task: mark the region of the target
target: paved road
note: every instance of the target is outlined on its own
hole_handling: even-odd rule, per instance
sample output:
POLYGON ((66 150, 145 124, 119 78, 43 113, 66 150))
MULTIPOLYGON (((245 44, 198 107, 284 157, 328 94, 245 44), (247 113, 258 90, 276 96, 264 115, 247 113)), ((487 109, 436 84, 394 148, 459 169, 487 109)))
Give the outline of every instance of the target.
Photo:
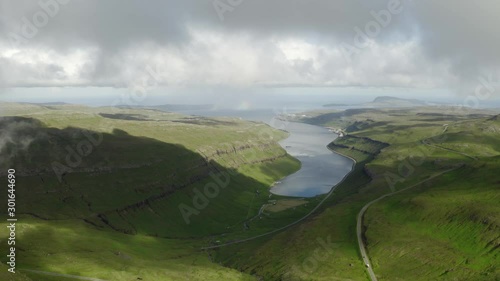
POLYGON ((379 198, 379 199, 372 201, 363 207, 359 213, 358 212, 357 221, 357 235, 358 243, 363 262, 367 268, 366 268, 371 280, 376 281, 377 279, 373 270, 363 242, 362 233, 362 219, 365 212, 368 207, 372 204, 376 202, 382 198, 379 198))
POLYGON ((88 277, 85 277, 74 275, 63 274, 50 272, 35 270, 34 270, 23 269, 19 271, 28 272, 29 272, 46 275, 60 277, 70 278, 79 280, 92 281, 106 281, 106 280, 88 277))
POLYGON ((357 235, 358 243, 361 255, 367 271, 372 281, 378 281, 372 267, 370 260, 366 252, 366 247, 365 247, 362 235, 363 233, 362 229, 362 225, 363 217, 367 209, 373 204, 385 198, 402 192, 426 182, 444 174, 462 167, 462 166, 450 169, 434 175, 427 179, 419 182, 409 187, 402 189, 398 191, 386 194, 368 203, 362 208, 358 214, 357 219, 357 235))

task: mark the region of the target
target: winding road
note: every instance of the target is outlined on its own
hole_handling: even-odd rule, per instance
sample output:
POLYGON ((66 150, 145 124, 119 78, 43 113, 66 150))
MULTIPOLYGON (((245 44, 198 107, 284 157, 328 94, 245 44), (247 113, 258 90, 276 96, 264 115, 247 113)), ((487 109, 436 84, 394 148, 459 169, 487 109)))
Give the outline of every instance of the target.
POLYGON ((363 221, 363 217, 367 209, 373 204, 385 198, 405 191, 412 188, 420 185, 444 174, 462 167, 462 164, 461 166, 444 171, 436 174, 427 179, 426 179, 408 187, 391 193, 386 194, 368 203, 362 208, 358 214, 357 219, 357 235, 358 243, 361 255, 367 271, 370 277, 371 281, 378 281, 372 267, 370 260, 367 254, 363 239, 363 233, 362 229, 363 221))

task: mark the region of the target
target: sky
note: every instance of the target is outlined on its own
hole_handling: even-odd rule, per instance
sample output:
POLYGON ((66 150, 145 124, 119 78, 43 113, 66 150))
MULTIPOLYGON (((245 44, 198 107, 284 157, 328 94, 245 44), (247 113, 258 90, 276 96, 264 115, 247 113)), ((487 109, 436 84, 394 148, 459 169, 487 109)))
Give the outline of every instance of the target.
POLYGON ((476 1, 454 0, 433 1, 393 0, 182 0, 125 1, 121 0, 17 0, 0 2, 0 99, 29 101, 58 100, 91 100, 101 103, 127 93, 135 95, 135 103, 152 102, 177 103, 181 102, 242 100, 251 96, 280 95, 323 96, 320 101, 348 96, 360 98, 378 93, 439 99, 453 96, 464 97, 475 95, 498 97, 498 85, 500 70, 500 16, 500 2, 493 0, 476 1))

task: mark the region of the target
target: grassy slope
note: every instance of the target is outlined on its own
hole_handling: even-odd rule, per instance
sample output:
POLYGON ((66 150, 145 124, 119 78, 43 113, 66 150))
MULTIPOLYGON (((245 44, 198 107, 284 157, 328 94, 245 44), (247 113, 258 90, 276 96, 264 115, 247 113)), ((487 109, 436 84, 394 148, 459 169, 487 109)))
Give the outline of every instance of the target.
MULTIPOLYGON (((19 233, 20 267, 115 280, 135 280, 136 276, 146 276, 145 280, 178 280, 246 280, 250 277, 210 262, 207 255, 196 250, 213 239, 191 239, 224 232, 240 231, 244 220, 256 214, 261 205, 266 203, 271 183, 299 168, 299 163, 287 155, 276 142, 287 135, 262 124, 231 119, 216 119, 194 118, 154 111, 100 108, 94 109, 76 106, 41 106, 10 104, 2 113, 8 116, 20 116, 26 119, 16 121, 23 129, 17 132, 17 140, 30 139, 30 144, 23 149, 14 145, 9 146, 2 157, 17 149, 16 156, 2 163, 2 170, 14 166, 18 171, 17 193, 18 197, 18 214, 35 214, 42 219, 24 216, 20 223, 25 228, 19 233), (65 177, 60 184, 49 166, 54 161, 65 163, 65 145, 75 148, 80 141, 86 139, 80 134, 81 128, 104 133, 102 143, 65 177), (192 206, 193 192, 215 182, 210 173, 222 178, 230 172, 228 184, 186 225, 177 206, 182 203, 192 206), (110 111, 121 119, 105 118, 99 113, 110 111), (121 249, 132 259, 114 254, 121 249), (182 238, 178 239, 153 238, 145 235, 182 238), (35 169, 39 169, 26 177, 21 173, 35 169), (123 120, 124 116, 149 120, 123 120), (137 234, 132 237, 119 232, 137 234), (142 247, 146 241, 152 247, 142 247), (82 223, 82 219, 94 225, 82 223)), ((1 232, 0 251, 5 252, 5 232, 1 232)), ((35 277, 34 280, 59 280, 58 277, 35 277)), ((12 124, 11 120, 2 124, 5 128, 12 124)))
POLYGON ((412 280, 497 280, 500 276, 500 272, 497 266, 500 261, 498 250, 500 227, 498 204, 500 198, 498 190, 493 188, 498 182, 498 176, 491 173, 500 163, 498 159, 487 164, 491 170, 475 167, 469 167, 444 176, 428 185, 401 194, 374 205, 365 216, 366 234, 375 272, 380 276, 380 280, 405 280, 405 276, 413 276, 412 280))
MULTIPOLYGON (((335 194, 317 214, 303 223, 276 235, 211 251, 217 261, 245 272, 244 274, 221 267, 209 261, 206 255, 192 252, 201 244, 197 239, 174 239, 154 238, 140 234, 131 236, 109 231, 100 231, 65 220, 59 225, 26 218, 32 226, 39 224, 48 229, 32 232, 25 241, 39 241, 50 230, 68 234, 68 229, 75 229, 68 241, 80 241, 92 236, 99 240, 94 242, 99 248, 89 245, 82 246, 82 252, 69 254, 74 248, 73 244, 50 239, 47 248, 34 248, 25 255, 37 257, 28 263, 37 268, 73 274, 84 274, 88 276, 114 278, 121 275, 132 280, 140 275, 156 281, 160 273, 165 279, 183 278, 187 268, 185 264, 200 265, 197 272, 187 272, 186 280, 243 280, 253 274, 268 280, 367 280, 357 249, 355 233, 355 220, 357 212, 366 203, 390 190, 384 175, 387 171, 398 174, 398 167, 409 156, 423 155, 424 159, 396 185, 396 189, 405 187, 428 177, 437 171, 445 170, 460 163, 467 165, 456 173, 447 175, 434 180, 427 186, 423 186, 377 203, 368 210, 365 221, 368 250, 373 261, 375 271, 381 280, 416 280, 443 279, 456 280, 462 278, 478 280, 495 280, 499 274, 494 265, 499 263, 498 252, 498 188, 498 138, 496 134, 500 131, 498 122, 477 116, 435 115, 432 108, 419 111, 402 110, 350 112, 341 125, 335 122, 339 116, 321 117, 321 123, 344 128, 358 122, 349 129, 351 135, 370 138, 391 144, 376 155, 379 147, 362 139, 340 138, 331 148, 359 160, 355 170, 337 189, 335 194), (146 259, 144 264, 129 270, 122 270, 123 258, 146 259), (129 237, 156 241, 142 253, 142 247, 134 249, 129 237), (88 267, 73 271, 74 265, 63 260, 73 258, 80 264, 99 259, 100 265, 92 262, 88 267), (179 246, 179 252, 161 254, 163 247, 179 246), (467 148, 466 153, 479 157, 476 161, 456 152, 467 148), (449 136, 437 142, 431 137, 442 134, 449 136), (145 258, 152 253, 162 258, 154 261, 145 258), (332 242, 328 248, 322 247, 318 240, 332 242), (48 249, 56 248, 56 252, 47 257, 48 249), (422 140, 431 140, 432 146, 424 144, 422 140), (444 131, 443 123, 450 124, 444 131), (121 241, 111 244, 110 239, 121 241), (168 270, 162 270, 169 263, 168 270)), ((232 239, 257 233, 293 219, 305 212, 321 198, 313 198, 308 206, 303 205, 294 212, 278 213, 263 220, 254 221, 249 231, 231 230, 232 234, 209 239, 232 239)), ((257 179, 263 186, 287 171, 290 164, 276 162, 275 173, 262 173, 261 164, 239 166, 223 152, 218 159, 223 167, 236 167, 244 179, 257 179)), ((218 150, 208 146, 197 151, 201 154, 211 155, 218 150)), ((241 200, 247 203, 256 194, 249 191, 241 200)), ((121 120, 122 126, 133 127, 134 122, 121 120)), ((142 122, 131 136, 140 135, 142 122)), ((164 136, 153 129, 147 134, 159 134, 154 139, 164 136)), ((258 210, 258 204, 253 204, 245 210, 258 210)), ((178 234, 185 226, 174 229, 178 234)), ((216 203, 215 210, 225 206, 216 203)), ((88 128, 100 127, 99 122, 88 128)), ((223 200, 230 203, 232 196, 223 200)), ((205 246, 208 240, 201 240, 205 246)))
MULTIPOLYGON (((500 167, 498 161, 498 121, 468 116, 445 116, 412 112, 403 113, 391 110, 389 114, 373 120, 388 122, 382 126, 378 125, 357 131, 357 136, 368 136, 377 140, 388 142, 392 145, 367 166, 372 175, 376 177, 388 171, 396 173, 399 166, 406 160, 413 169, 403 182, 398 183, 396 187, 409 186, 411 182, 428 177, 435 170, 442 169, 455 163, 466 163, 467 167, 433 181, 424 186, 382 201, 376 204, 368 210, 365 221, 368 250, 374 262, 374 270, 382 280, 404 280, 411 275, 413 280, 455 280, 459 278, 463 280, 491 280, 499 277, 499 270, 493 265, 498 264, 499 227, 498 206, 499 193, 496 187, 499 178, 496 172, 500 167), (423 145, 419 142, 423 139, 429 140, 434 146, 457 149, 457 153, 423 145), (459 153, 467 153, 480 158, 475 162, 459 153), (397 118, 387 119, 391 114, 397 118), (459 143, 460 147, 449 145, 459 143), (440 138, 432 138, 438 134, 440 138)), ((370 184, 376 188, 382 188, 388 184, 376 179, 370 184)))
POLYGON ((2 263, 0 263, 0 278, 1 280, 10 281, 33 281, 32 279, 17 270, 15 274, 9 273, 8 270, 9 267, 6 265, 2 263))
POLYGON ((357 212, 369 201, 391 191, 385 177, 386 173, 392 173, 402 179, 393 186, 396 190, 413 184, 429 177, 438 171, 442 171, 464 164, 464 168, 430 181, 428 185, 411 190, 389 199, 382 200, 368 209, 364 222, 369 253, 374 263, 374 270, 381 280, 419 280, 494 280, 500 278, 497 265, 499 261, 499 223, 498 188, 500 164, 498 160, 498 135, 500 124, 488 117, 454 114, 441 115, 445 110, 432 108, 422 108, 413 110, 357 110, 347 113, 321 115, 308 122, 340 128, 350 127, 350 135, 358 137, 339 139, 330 148, 358 159, 357 168, 346 181, 338 187, 336 195, 325 209, 307 222, 280 234, 249 245, 240 245, 220 250, 217 257, 226 264, 263 276, 268 280, 368 280, 356 246, 355 224, 357 212), (374 148, 359 137, 365 137, 391 144, 374 157, 362 152, 374 148), (454 151, 444 150, 440 146, 458 149, 457 144, 469 148, 468 152, 481 159, 475 160, 454 151), (317 239, 327 239, 329 236, 333 244, 331 252, 318 246, 317 239), (424 145, 421 140, 426 140, 435 146, 424 145), (231 253, 237 250, 241 253, 233 258, 231 253), (473 147, 483 147, 474 151, 473 147), (407 167, 401 163, 411 163, 407 167), (449 124, 445 130, 443 124, 449 124))
MULTIPOLYGON (((382 201, 368 210, 366 220, 368 248, 374 262, 374 271, 384 280, 405 280, 406 276, 413 276, 412 280, 494 280, 500 278, 500 271, 497 266, 500 262, 498 247, 500 243, 500 211, 498 203, 500 198, 498 186, 500 179, 497 171, 500 167, 498 143, 499 122, 488 118, 452 121, 435 144, 437 148, 431 147, 427 157, 442 164, 453 161, 467 163, 466 167, 423 186, 382 201), (462 152, 478 159, 472 160, 462 156, 462 152), (439 147, 451 148, 457 152, 439 149, 439 147)), ((413 148, 397 149, 406 153, 416 152, 423 147, 416 144, 413 148)), ((426 174, 422 167, 417 167, 416 176, 426 174)), ((424 132, 414 132, 418 135, 424 132)))
MULTIPOLYGON (((216 251, 217 259, 232 267, 264 277, 264 280, 363 280, 364 274, 363 264, 358 261, 355 234, 355 217, 363 202, 372 196, 364 190, 360 192, 370 179, 363 169, 363 165, 371 160, 380 147, 375 148, 370 153, 330 146, 334 150, 339 149, 339 153, 352 157, 358 162, 351 174, 336 188, 333 196, 329 198, 316 214, 302 223, 274 236, 243 244, 226 247, 216 251), (326 242, 326 247, 320 241, 326 242)), ((337 142, 343 142, 339 138, 337 142)))
MULTIPOLYGON (((202 243, 192 240, 161 239, 142 235, 127 235, 109 231, 101 231, 93 229, 81 221, 75 220, 54 221, 49 223, 27 217, 21 217, 17 234, 18 243, 17 248, 19 252, 18 265, 20 269, 27 268, 31 269, 112 280, 135 280, 139 277, 145 280, 214 280, 220 278, 224 280, 255 280, 250 277, 233 270, 221 267, 211 262, 206 254, 197 250, 202 243)), ((40 280, 39 274, 24 272, 34 280, 40 280)), ((46 277, 46 280, 60 280, 60 277, 46 277)))

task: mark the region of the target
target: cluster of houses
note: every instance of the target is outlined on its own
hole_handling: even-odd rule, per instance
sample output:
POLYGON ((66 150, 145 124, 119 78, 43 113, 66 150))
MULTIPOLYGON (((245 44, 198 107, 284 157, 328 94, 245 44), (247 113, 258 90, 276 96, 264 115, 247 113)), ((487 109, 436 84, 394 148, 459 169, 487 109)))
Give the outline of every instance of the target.
POLYGON ((339 135, 339 137, 343 137, 347 135, 347 133, 341 129, 329 127, 327 127, 329 131, 339 135))

